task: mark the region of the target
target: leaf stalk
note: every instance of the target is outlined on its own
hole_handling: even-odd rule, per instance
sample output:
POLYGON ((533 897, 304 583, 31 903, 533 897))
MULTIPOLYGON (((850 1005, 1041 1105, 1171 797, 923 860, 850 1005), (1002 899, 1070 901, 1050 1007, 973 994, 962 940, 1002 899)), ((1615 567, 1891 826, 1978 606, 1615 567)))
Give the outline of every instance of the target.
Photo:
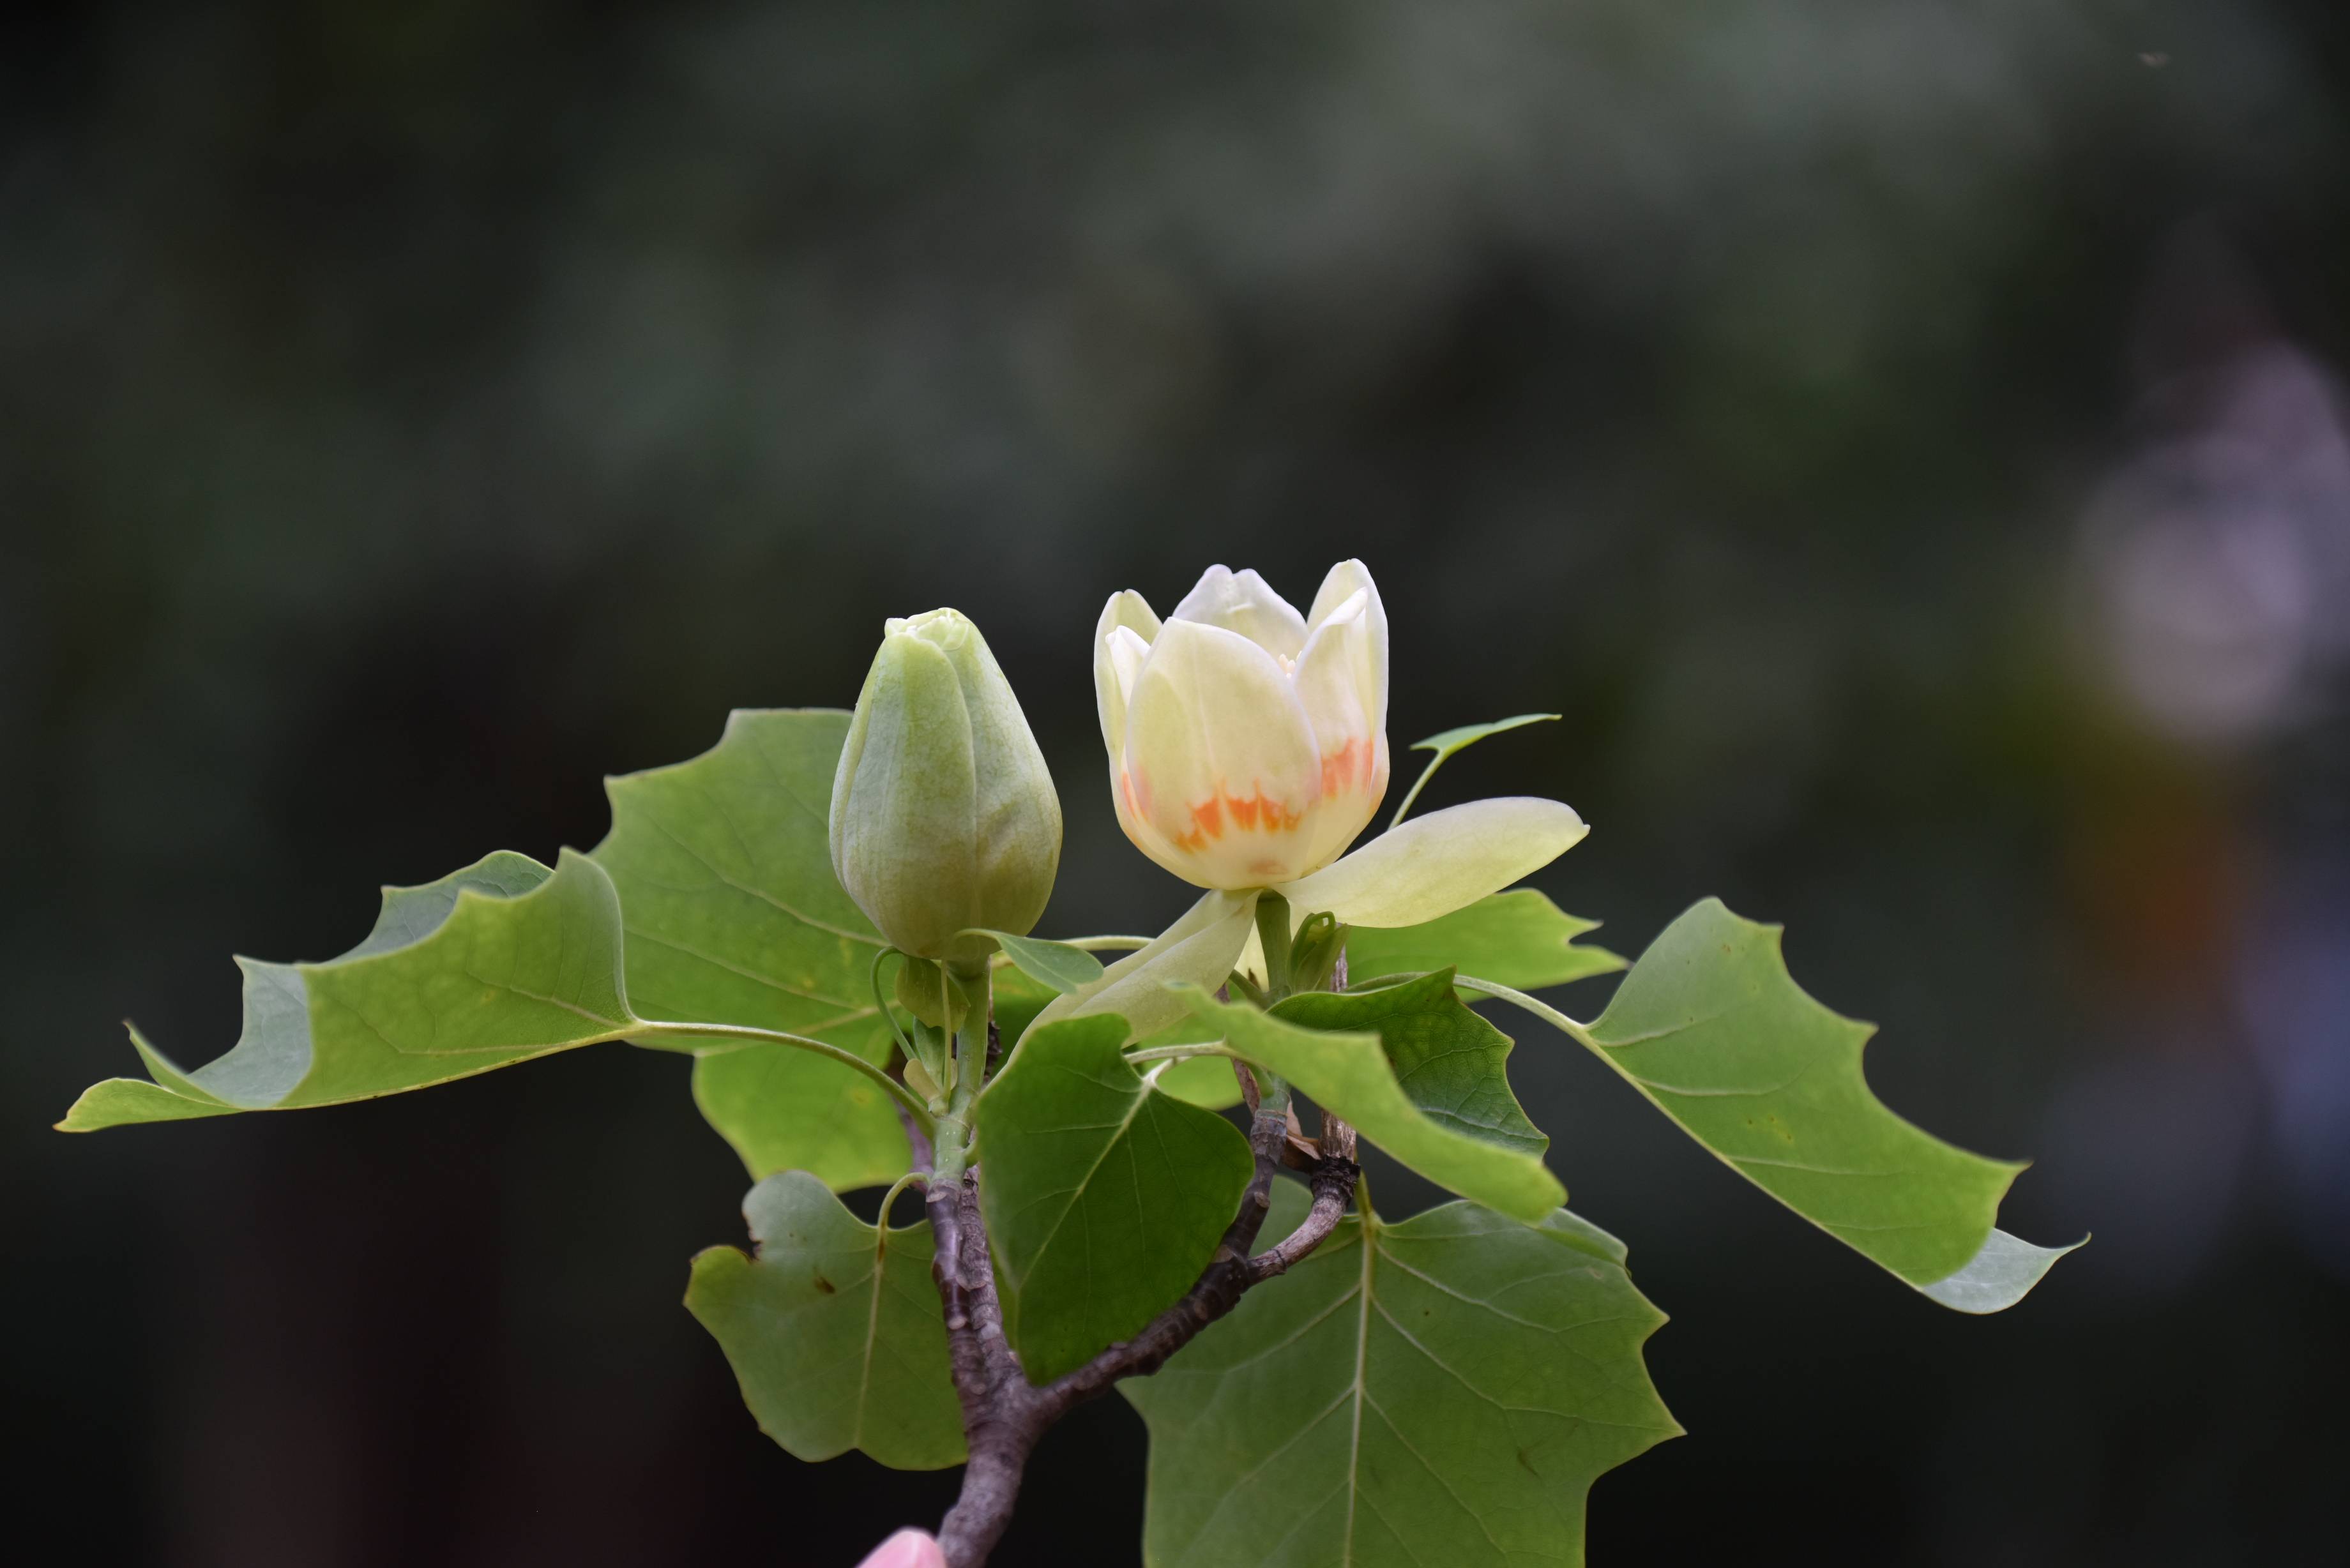
POLYGON ((920 1097, 878 1065, 856 1053, 813 1037, 744 1025, 702 1023, 646 1020, 630 1024, 621 1036, 630 1040, 655 1038, 732 1040, 744 1044, 771 1044, 790 1045, 823 1055, 861 1073, 884 1089, 926 1135, 931 1131, 934 1117, 920 1097))

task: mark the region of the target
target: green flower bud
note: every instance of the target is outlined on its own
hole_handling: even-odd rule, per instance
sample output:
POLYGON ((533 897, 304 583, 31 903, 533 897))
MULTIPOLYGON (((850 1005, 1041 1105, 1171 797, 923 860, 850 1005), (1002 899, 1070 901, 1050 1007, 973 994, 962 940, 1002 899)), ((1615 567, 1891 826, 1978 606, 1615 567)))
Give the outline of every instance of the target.
POLYGON ((1055 877, 1063 818, 1049 772, 1018 703, 977 628, 956 610, 941 609, 908 619, 891 619, 858 700, 836 775, 829 815, 833 866, 845 889, 891 944, 915 957, 968 964, 984 958, 992 943, 957 933, 978 927, 1026 935, 1041 916, 1055 877))

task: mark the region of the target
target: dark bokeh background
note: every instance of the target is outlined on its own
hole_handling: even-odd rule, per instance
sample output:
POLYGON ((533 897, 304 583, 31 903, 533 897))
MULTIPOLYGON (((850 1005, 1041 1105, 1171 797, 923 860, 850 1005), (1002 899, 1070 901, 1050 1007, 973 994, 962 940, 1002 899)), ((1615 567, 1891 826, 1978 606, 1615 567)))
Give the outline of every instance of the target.
MULTIPOLYGON (((1974 1148, 2037 1157, 2006 1217, 2034 1241, 2099 1235, 2016 1312, 1983 1321, 1942 1313, 1731 1178, 1558 1039, 1522 1030, 1518 1077, 1580 1210, 1629 1240, 1638 1280, 1675 1318, 1649 1346, 1657 1383, 1691 1433, 1597 1485, 1596 1561, 2207 1564, 2334 1561, 2350 1387, 2350 458, 2334 368, 2350 359, 2350 16, 2332 3, 1137 5, 255 4, 39 6, 0 24, 0 1156, 10 1219, 0 1309, 17 1532, 71 1532, 71 1561, 204 1564, 846 1563, 899 1521, 935 1515, 951 1479, 795 1463, 759 1436, 679 1297, 693 1250, 740 1237, 741 1169, 695 1117, 677 1057, 602 1048, 369 1106, 64 1137, 46 1129, 87 1081, 133 1068, 120 1018, 195 1062, 236 1034, 234 952, 317 958, 364 932, 380 881, 421 882, 502 846, 545 857, 604 832, 598 777, 699 752, 733 705, 847 702, 885 616, 951 601, 979 618, 1021 691, 1066 796, 1069 855, 1047 931, 1145 928, 1186 900, 1117 835, 1097 757, 1085 643, 1104 596, 1131 585, 1166 608, 1208 561, 1256 566, 1301 599, 1337 556, 1372 565, 1395 626, 1394 740, 1534 708, 1566 715, 1462 757, 1432 794, 1555 793, 1596 831, 1538 882, 1629 951, 1700 893, 1786 924, 1795 973, 1829 1003, 1885 1025, 1870 1070, 1890 1103, 1974 1148)), ((1133 1562, 1141 1427, 1116 1402, 1089 1410, 1042 1450, 1007 1563, 1133 1562)))

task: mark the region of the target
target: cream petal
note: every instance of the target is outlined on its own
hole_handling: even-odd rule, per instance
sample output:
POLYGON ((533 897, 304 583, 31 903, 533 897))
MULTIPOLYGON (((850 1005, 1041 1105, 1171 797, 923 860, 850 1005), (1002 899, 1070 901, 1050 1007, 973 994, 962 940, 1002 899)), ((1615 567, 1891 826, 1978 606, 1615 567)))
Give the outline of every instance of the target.
POLYGON ((1113 803, 1118 822, 1131 842, 1152 861, 1181 879, 1203 886, 1191 859, 1160 834, 1153 824, 1139 813, 1127 783, 1128 774, 1123 763, 1115 760, 1111 766, 1113 803))
POLYGON ((1564 803, 1531 797, 1504 797, 1469 803, 1415 818, 1326 867, 1278 890, 1289 900, 1295 919, 1326 909, 1350 925, 1388 929, 1419 924, 1450 914, 1538 870, 1585 836, 1588 826, 1564 803))
POLYGON ((1142 597, 1130 589, 1111 595, 1097 623, 1094 642, 1094 669, 1099 722, 1115 777, 1117 758, 1123 753, 1126 708, 1131 682, 1119 682, 1110 651, 1112 635, 1122 628, 1135 634, 1147 645, 1158 636, 1161 622, 1142 597))
POLYGON ((1315 722, 1317 735, 1342 737, 1384 731, 1386 713, 1385 649, 1370 615, 1377 602, 1365 590, 1358 590, 1317 626, 1297 659, 1295 677, 1303 701, 1315 722))
POLYGON ((1294 680, 1314 730, 1322 766, 1320 807, 1315 815, 1305 869, 1317 869, 1336 859, 1373 818, 1387 784, 1387 752, 1384 735, 1384 684, 1369 620, 1370 591, 1358 587, 1317 624, 1298 661, 1294 680))
POLYGON ((1309 629, 1317 628, 1357 591, 1366 593, 1370 602, 1369 615, 1377 639, 1384 649, 1388 636, 1388 625, 1378 591, 1367 567, 1359 560, 1351 558, 1334 565, 1318 590, 1305 619, 1309 629))
POLYGON ((1149 654, 1150 646, 1130 628, 1121 626, 1112 631, 1107 640, 1118 698, 1121 707, 1130 702, 1133 688, 1149 654))
POLYGON ((1331 865, 1343 856, 1378 813, 1389 781, 1389 752, 1386 737, 1375 734, 1352 764, 1346 782, 1336 790, 1326 792, 1311 821, 1311 837, 1305 863, 1315 871, 1331 865), (1367 767, 1359 760, 1367 754, 1367 767))
POLYGON ((1181 857, 1173 865, 1143 836, 1134 835, 1139 846, 1185 878, 1203 887, 1240 888, 1291 880, 1307 869, 1307 818, 1320 802, 1322 768, 1311 724, 1292 681, 1271 654, 1235 632, 1180 618, 1167 622, 1134 684, 1128 717, 1120 813, 1151 827, 1159 843, 1181 857))
POLYGON ((1273 589, 1257 572, 1250 568, 1236 574, 1221 565, 1211 566, 1168 618, 1222 628, 1244 637, 1264 650, 1282 659, 1295 659, 1306 640, 1306 622, 1292 606, 1273 589))
MULTIPOLYGON (((1308 624, 1315 629, 1347 611, 1356 592, 1366 596, 1363 618, 1373 652, 1369 663, 1373 684, 1371 693, 1365 698, 1367 709, 1374 715, 1373 728, 1383 736, 1390 681, 1389 628, 1381 597, 1367 567, 1359 560, 1349 559, 1334 566, 1315 596, 1308 624)), ((1383 761, 1380 771, 1384 779, 1386 768, 1383 761)))

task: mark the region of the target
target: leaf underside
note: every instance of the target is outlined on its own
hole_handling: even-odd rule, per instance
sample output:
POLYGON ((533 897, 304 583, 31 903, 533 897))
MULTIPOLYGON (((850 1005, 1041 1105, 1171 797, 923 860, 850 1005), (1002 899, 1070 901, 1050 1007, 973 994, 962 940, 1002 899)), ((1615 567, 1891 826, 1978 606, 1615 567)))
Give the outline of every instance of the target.
POLYGON ((981 1191, 1007 1335, 1033 1382, 1043 1383, 1067 1372, 1112 1342, 1132 1335, 1191 1286, 1209 1262, 1253 1173, 1253 1157, 1240 1131, 1214 1114, 1161 1093, 1120 1054, 1128 1029, 1124 1019, 1111 1014, 1063 1021, 1037 1029, 979 1100, 977 1118, 983 1152, 981 1191))
POLYGON ((1894 1114, 1867 1088, 1861 1054, 1873 1028, 1834 1013, 1799 989, 1783 963, 1779 928, 1744 920, 1709 898, 1679 917, 1638 960, 1590 1033, 1603 1057, 1704 1147, 1789 1207, 1914 1286, 1961 1311, 1995 1312, 2020 1299, 2065 1249, 2042 1249, 1993 1230, 2000 1202, 2022 1164, 1978 1157, 1934 1137, 1894 1114))
POLYGON ((503 851, 430 885, 385 890, 379 919, 367 938, 346 954, 326 962, 283 964, 244 959, 244 1029, 236 1046, 203 1068, 183 1074, 132 1030, 132 1040, 156 1081, 109 1080, 86 1092, 59 1126, 77 1132, 130 1123, 343 1103, 442 1083, 572 1046, 621 1037, 632 1019, 622 968, 619 904, 610 881, 594 862, 567 850, 553 870, 525 857, 503 851))
POLYGON ((693 1259, 685 1305, 720 1344, 763 1430, 800 1459, 821 1460, 857 1448, 881 1463, 901 1469, 936 1469, 965 1458, 960 1407, 952 1386, 939 1298, 930 1274, 933 1243, 926 1223, 881 1231, 855 1219, 816 1177, 795 1170, 769 1178, 751 1189, 743 1210, 758 1249, 755 1260, 733 1247, 711 1248, 693 1259))
MULTIPOLYGON (((832 710, 744 710, 733 713, 716 747, 686 763, 607 780, 613 827, 590 856, 610 874, 625 910, 629 992, 640 1016, 675 1021, 742 1024, 807 1034, 886 1065, 895 1038, 872 997, 871 967, 884 942, 839 885, 831 867, 827 825, 830 791, 849 715, 832 710)), ((907 1142, 887 1093, 852 1068, 785 1044, 695 1042, 694 1100, 756 1178, 791 1168, 812 1170, 837 1191, 889 1182, 910 1168, 907 1142)))
MULTIPOLYGON (((1150 1568, 1504 1568, 1533 1562, 1581 1563, 1586 1493, 1596 1477, 1680 1431, 1657 1396, 1641 1359, 1641 1345, 1664 1320, 1625 1274, 1620 1245, 1563 1210, 1531 1227, 1466 1203, 1452 1203, 1369 1231, 1351 1218, 1290 1275, 1250 1294, 1154 1376, 1118 1386, 1147 1420, 1151 1436, 1144 1556, 1150 1568)), ((1285 1233, 1278 1210, 1265 1235, 1285 1233)))

